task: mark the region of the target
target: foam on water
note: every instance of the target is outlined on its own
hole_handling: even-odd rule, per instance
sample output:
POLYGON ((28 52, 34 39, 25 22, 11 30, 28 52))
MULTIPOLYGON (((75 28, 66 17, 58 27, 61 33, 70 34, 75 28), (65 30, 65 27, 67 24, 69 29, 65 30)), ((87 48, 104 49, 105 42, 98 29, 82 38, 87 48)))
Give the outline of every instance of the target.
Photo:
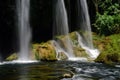
POLYGON ((98 49, 91 49, 87 47, 84 47, 84 49, 85 49, 88 54, 89 52, 90 57, 95 59, 96 58, 98 57, 99 53, 100 53, 98 49))
POLYGON ((1 65, 2 65, 1 61, 0 64, 1 65))
POLYGON ((75 57, 73 58, 68 58, 68 60, 72 61, 76 61, 87 62, 88 61, 87 58, 83 57, 75 57))
POLYGON ((114 66, 120 68, 120 65, 116 65, 114 66))
POLYGON ((13 61, 5 61, 0 63, 0 65, 11 64, 22 64, 33 63, 37 63, 39 61, 35 60, 30 60, 26 61, 20 60, 15 60, 13 61))
POLYGON ((14 63, 34 63, 39 61, 36 60, 26 60, 28 61, 22 60, 15 60, 11 62, 14 63))

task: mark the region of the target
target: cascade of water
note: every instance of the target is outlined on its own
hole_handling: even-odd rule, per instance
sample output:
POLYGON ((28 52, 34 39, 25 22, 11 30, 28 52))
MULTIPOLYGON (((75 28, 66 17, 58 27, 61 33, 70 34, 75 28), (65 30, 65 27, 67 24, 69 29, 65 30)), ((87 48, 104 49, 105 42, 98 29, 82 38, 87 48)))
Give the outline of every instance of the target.
POLYGON ((64 52, 67 56, 68 58, 73 57, 74 57, 72 46, 72 44, 68 34, 69 34, 68 22, 67 17, 67 13, 65 8, 64 1, 62 0, 57 0, 57 2, 55 8, 55 22, 54 20, 55 23, 53 33, 54 37, 57 36, 64 35, 64 37, 65 35, 64 40, 59 41, 61 40, 57 41, 57 44, 60 46, 58 47, 55 46, 57 50, 58 48, 58 51, 60 51, 64 52))
POLYGON ((30 54, 30 46, 31 32, 29 21, 29 12, 30 4, 30 0, 17 0, 17 10, 18 20, 18 24, 19 38, 20 42, 19 40, 20 45, 20 49, 19 53, 18 60, 29 60, 30 58, 29 59, 30 55, 29 52, 30 54))
POLYGON ((99 55, 99 51, 96 49, 94 49, 92 39, 92 35, 90 23, 89 15, 88 11, 87 4, 86 0, 77 0, 78 11, 77 18, 77 22, 78 20, 77 24, 80 30, 80 32, 75 34, 79 35, 78 36, 78 41, 81 47, 85 49, 86 51, 90 56, 91 57, 95 58, 99 55))

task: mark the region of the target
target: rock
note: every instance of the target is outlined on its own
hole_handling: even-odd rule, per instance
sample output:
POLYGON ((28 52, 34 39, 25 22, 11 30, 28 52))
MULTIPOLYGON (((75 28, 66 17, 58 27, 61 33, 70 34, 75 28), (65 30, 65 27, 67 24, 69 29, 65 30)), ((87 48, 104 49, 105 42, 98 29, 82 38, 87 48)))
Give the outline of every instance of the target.
POLYGON ((86 52, 85 50, 80 47, 77 47, 77 46, 73 48, 75 56, 80 57, 84 57, 88 58, 89 56, 86 52))
POLYGON ((96 62, 104 63, 108 64, 119 63, 120 61, 120 54, 116 53, 103 53, 105 52, 101 53, 95 61, 96 62))
POLYGON ((68 59, 68 58, 65 54, 64 52, 59 52, 57 55, 58 60, 64 60, 68 59))
POLYGON ((56 54, 55 50, 50 41, 47 41, 49 42, 39 44, 37 47, 36 46, 34 50, 33 48, 34 52, 33 50, 34 53, 33 54, 35 55, 35 59, 45 61, 56 61, 57 59, 56 58, 56 54))
POLYGON ((72 78, 72 75, 69 73, 65 73, 64 75, 63 73, 63 78, 72 78))
POLYGON ((17 53, 14 53, 12 54, 8 57, 5 59, 8 61, 16 60, 18 58, 17 53))

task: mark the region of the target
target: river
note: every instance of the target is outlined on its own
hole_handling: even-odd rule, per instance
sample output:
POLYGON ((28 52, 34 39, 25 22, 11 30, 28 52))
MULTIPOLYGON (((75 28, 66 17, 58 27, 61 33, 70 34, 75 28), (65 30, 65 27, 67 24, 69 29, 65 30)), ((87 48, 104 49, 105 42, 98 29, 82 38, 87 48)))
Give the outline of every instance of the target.
POLYGON ((2 64, 1 62, 0 67, 0 80, 120 80, 120 67, 119 65, 113 66, 106 65, 101 63, 88 62, 72 61, 64 61, 48 62, 44 62, 40 61, 40 62, 27 63, 23 63, 7 62, 2 64), (66 74, 73 74, 73 77, 71 78, 64 78, 65 73, 66 74))

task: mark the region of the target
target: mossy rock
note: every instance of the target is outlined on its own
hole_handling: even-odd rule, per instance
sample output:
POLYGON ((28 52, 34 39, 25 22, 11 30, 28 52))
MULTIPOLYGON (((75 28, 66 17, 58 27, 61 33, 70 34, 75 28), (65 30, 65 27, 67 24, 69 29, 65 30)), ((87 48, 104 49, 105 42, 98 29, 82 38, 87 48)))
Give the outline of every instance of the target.
POLYGON ((34 56, 35 54, 35 59, 45 61, 56 61, 57 59, 56 58, 56 54, 55 49, 52 45, 50 41, 47 41, 49 42, 39 44, 35 49, 33 49, 34 54, 33 52, 34 56))
POLYGON ((73 48, 75 56, 80 57, 84 57, 88 58, 89 56, 83 48, 77 47, 75 47, 73 48))
POLYGON ((120 63, 120 54, 116 53, 111 53, 113 54, 109 53, 101 53, 95 61, 96 62, 109 64, 118 63, 120 63))
POLYGON ((12 54, 4 60, 8 61, 17 60, 18 58, 17 54, 15 53, 12 54))
POLYGON ((98 62, 110 64, 115 63, 120 63, 120 48, 119 50, 120 44, 120 34, 113 34, 115 35, 105 36, 100 39, 101 38, 97 39, 96 38, 96 43, 94 40, 95 44, 100 51, 101 52, 97 59, 94 61, 98 62))

